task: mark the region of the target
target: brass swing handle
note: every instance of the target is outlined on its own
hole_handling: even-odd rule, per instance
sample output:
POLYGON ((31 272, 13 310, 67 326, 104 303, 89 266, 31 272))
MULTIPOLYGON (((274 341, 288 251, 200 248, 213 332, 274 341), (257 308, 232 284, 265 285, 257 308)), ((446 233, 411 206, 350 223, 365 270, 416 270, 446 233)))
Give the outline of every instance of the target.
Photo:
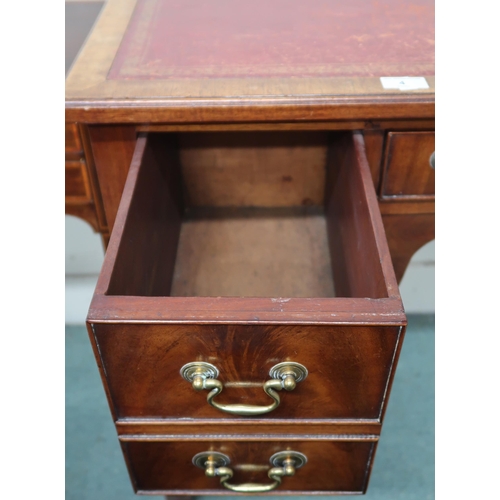
POLYGON ((198 391, 206 389, 210 391, 207 397, 207 402, 212 406, 222 411, 235 415, 258 415, 270 412, 279 406, 280 402, 280 395, 275 391, 279 391, 283 388, 288 391, 295 389, 297 383, 306 378, 308 373, 306 368, 298 363, 290 362, 280 363, 272 367, 269 373, 271 380, 266 381, 263 385, 264 392, 273 400, 272 404, 266 406, 262 406, 242 404, 220 404, 213 399, 222 392, 224 386, 217 378, 219 374, 218 370, 214 365, 204 362, 193 362, 185 365, 181 368, 181 374, 184 379, 192 383, 192 387, 198 391))
POLYGON ((307 457, 300 452, 290 451, 283 451, 275 454, 270 458, 270 462, 273 466, 268 472, 268 476, 273 482, 269 484, 246 483, 235 485, 228 482, 233 477, 233 470, 226 466, 231 462, 228 456, 218 452, 203 452, 198 454, 193 457, 193 464, 204 469, 206 477, 220 477, 220 484, 229 490, 242 493, 261 493, 273 490, 279 486, 284 476, 293 476, 296 470, 307 463, 307 457))

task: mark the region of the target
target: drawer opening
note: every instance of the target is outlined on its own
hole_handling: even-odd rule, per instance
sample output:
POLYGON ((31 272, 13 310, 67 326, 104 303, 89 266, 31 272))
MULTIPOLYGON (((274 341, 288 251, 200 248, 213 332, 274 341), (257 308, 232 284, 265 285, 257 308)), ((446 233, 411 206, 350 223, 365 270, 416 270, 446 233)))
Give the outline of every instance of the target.
POLYGON ((342 297, 389 298, 387 270, 380 257, 380 239, 384 237, 380 217, 361 134, 293 131, 289 132, 232 132, 226 133, 140 134, 108 252, 115 252, 106 295, 154 297, 216 297, 321 298, 342 297))

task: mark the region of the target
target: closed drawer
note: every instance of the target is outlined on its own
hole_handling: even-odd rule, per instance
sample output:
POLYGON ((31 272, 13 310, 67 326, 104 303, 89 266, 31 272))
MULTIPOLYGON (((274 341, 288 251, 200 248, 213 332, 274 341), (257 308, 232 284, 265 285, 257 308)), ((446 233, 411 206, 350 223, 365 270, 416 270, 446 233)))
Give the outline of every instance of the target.
POLYGON ((77 123, 65 123, 65 150, 67 155, 79 155, 83 154, 83 149, 79 131, 77 123))
POLYGON ((66 201, 86 201, 91 200, 90 188, 85 167, 85 163, 82 159, 77 161, 66 161, 65 166, 65 191, 66 201))
POLYGON ((330 494, 361 493, 365 491, 371 464, 377 441, 369 438, 359 439, 315 440, 311 441, 299 440, 290 441, 269 439, 188 441, 184 440, 173 441, 157 437, 150 440, 134 440, 122 441, 122 445, 136 493, 173 494, 180 491, 184 494, 235 494, 231 489, 245 488, 249 493, 258 494, 257 488, 272 488, 270 494, 303 493, 330 494), (293 463, 297 466, 294 476, 283 476, 279 485, 269 476, 269 470, 274 466, 270 459, 274 456, 274 462, 280 466, 280 452, 287 452, 293 461, 293 451, 300 454, 293 463), (211 457, 219 460, 219 467, 223 466, 223 461, 229 459, 227 466, 234 475, 224 483, 229 487, 220 484, 221 476, 207 478, 203 466, 207 459, 199 454, 207 451, 212 453, 211 457), (198 466, 193 463, 193 457, 198 457, 198 466))
POLYGON ((435 171, 431 163, 431 157, 435 150, 435 137, 434 132, 388 132, 385 156, 383 170, 381 197, 390 197, 433 198, 435 193, 435 171))
MULTIPOLYGON (((293 198, 286 191, 299 171, 289 175, 280 168, 279 183, 261 166, 256 170, 254 184, 243 188, 249 194, 257 183, 275 191, 267 200, 276 199, 276 206, 198 206, 189 189, 189 170, 183 162, 189 156, 193 162, 193 144, 188 155, 173 135, 140 135, 101 274, 88 316, 89 330, 115 419, 143 419, 160 421, 166 419, 244 420, 257 415, 269 420, 290 419, 308 421, 371 419, 380 422, 402 340, 406 320, 399 295, 361 135, 326 136, 326 143, 318 145, 318 135, 270 145, 257 157, 264 163, 282 147, 290 148, 290 142, 302 145, 302 169, 308 172, 308 154, 318 158, 318 147, 325 147, 325 168, 318 171, 325 195, 314 204, 282 206, 282 199, 305 199, 298 182, 293 198), (181 370, 187 363, 208 363, 215 371, 202 373, 200 387, 181 370), (286 385, 292 375, 272 369, 283 364, 298 363, 307 369, 293 387, 286 385), (263 385, 271 380, 279 401, 263 385), (214 397, 215 380, 220 386, 214 397)), ((217 174, 228 190, 243 189, 233 183, 239 173, 222 174, 216 158, 203 175, 217 174)), ((238 145, 229 142, 227 148, 234 159, 238 145)), ((200 145, 201 154, 207 156, 206 146, 200 145)), ((293 158, 293 149, 281 159, 293 158)), ((232 166, 237 170, 242 163, 238 160, 232 166)))
POLYGON ((92 201, 92 197, 91 192, 80 134, 77 124, 71 123, 65 123, 65 153, 66 157, 65 168, 65 197, 66 205, 82 206, 92 201))

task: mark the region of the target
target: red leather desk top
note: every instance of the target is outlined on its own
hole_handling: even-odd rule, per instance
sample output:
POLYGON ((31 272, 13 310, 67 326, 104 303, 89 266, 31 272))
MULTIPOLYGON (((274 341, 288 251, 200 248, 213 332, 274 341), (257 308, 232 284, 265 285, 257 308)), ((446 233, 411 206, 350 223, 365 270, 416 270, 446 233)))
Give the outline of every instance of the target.
POLYGON ((434 75, 434 0, 153 0, 139 0, 107 76, 107 80, 163 80, 173 78, 289 77, 412 76, 434 75))

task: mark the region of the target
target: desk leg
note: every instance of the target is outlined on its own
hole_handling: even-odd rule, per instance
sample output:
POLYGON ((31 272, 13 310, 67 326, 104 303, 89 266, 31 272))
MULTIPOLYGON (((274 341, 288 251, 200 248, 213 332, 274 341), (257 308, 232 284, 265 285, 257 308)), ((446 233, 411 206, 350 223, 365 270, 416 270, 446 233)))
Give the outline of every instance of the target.
POLYGON ((424 213, 422 214, 383 214, 383 220, 394 269, 398 283, 402 280, 405 271, 414 253, 425 244, 433 240, 435 236, 434 223, 434 213, 424 213))

